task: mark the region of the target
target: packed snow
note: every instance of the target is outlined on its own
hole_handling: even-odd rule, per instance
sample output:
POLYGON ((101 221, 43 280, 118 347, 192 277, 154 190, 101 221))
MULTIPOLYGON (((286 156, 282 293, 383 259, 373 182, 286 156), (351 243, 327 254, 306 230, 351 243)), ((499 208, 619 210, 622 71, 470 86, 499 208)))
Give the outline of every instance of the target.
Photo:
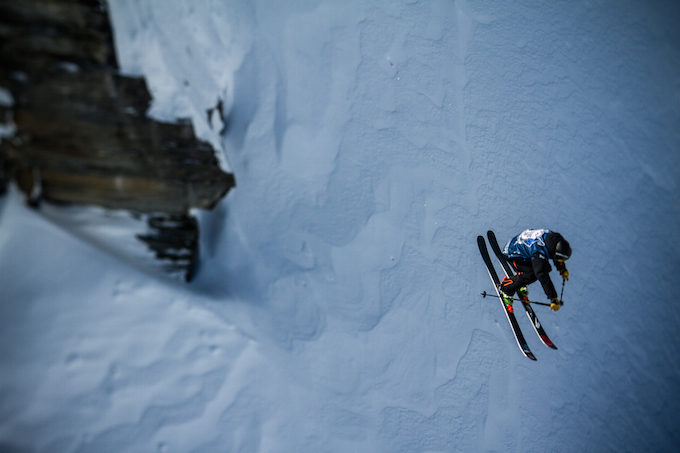
MULTIPOLYGON (((154 100, 148 114, 163 121, 190 117, 198 136, 213 143, 224 167, 234 172, 238 184, 212 212, 200 212, 202 260, 195 281, 186 285, 144 270, 78 233, 58 208, 31 209, 14 187, 0 202, 0 452, 296 452, 671 452, 680 450, 680 309, 676 289, 680 267, 680 3, 672 1, 593 0, 528 2, 472 1, 225 1, 108 0, 122 73, 145 76, 154 100), (561 311, 535 309, 557 352, 542 345, 523 314, 518 320, 538 361, 521 356, 499 301, 479 295, 493 290, 475 240, 492 228, 503 242, 526 228, 549 228, 561 233, 574 247, 561 311), (206 113, 222 101, 225 118, 206 113)), ((530 297, 545 300, 539 284, 534 284, 530 297)), ((115 214, 108 236, 124 219, 115 214)))

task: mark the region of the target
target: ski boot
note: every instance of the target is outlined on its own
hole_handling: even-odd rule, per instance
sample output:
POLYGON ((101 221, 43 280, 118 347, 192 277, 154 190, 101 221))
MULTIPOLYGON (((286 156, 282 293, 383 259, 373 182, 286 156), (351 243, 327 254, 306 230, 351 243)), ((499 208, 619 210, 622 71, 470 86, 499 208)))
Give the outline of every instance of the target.
POLYGON ((529 293, 528 288, 527 286, 522 286, 524 287, 519 288, 517 293, 518 293, 519 298, 525 301, 525 302, 528 301, 529 297, 529 293))
POLYGON ((513 297, 509 295, 506 294, 503 290, 503 284, 507 282, 509 282, 509 278, 505 277, 499 288, 499 293, 501 296, 508 312, 511 313, 515 312, 514 311, 513 306, 513 297))
POLYGON ((506 294, 501 290, 500 293, 507 310, 510 314, 514 312, 513 305, 513 297, 506 294))

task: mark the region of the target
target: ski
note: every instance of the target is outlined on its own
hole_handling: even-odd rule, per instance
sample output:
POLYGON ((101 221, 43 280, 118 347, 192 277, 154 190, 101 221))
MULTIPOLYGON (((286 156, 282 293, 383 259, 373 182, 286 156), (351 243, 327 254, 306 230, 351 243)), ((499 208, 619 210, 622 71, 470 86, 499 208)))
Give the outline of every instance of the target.
MULTIPOLYGON (((557 349, 546 333, 536 315, 533 309, 528 301, 528 297, 522 295, 518 293, 518 297, 522 304, 530 321, 540 340, 547 346, 553 349, 557 349)), ((498 243, 494 232, 490 230, 487 233, 488 240, 505 273, 506 276, 510 277, 515 274, 505 256, 502 252, 498 243)))
POLYGON ((511 327, 517 343, 522 353, 531 360, 536 360, 536 358, 531 351, 523 335, 513 311, 510 311, 504 302, 499 292, 499 288, 500 282, 495 269, 491 261, 485 241, 483 236, 478 236, 478 243, 479 249, 487 269, 489 275, 493 283, 502 306, 511 327))

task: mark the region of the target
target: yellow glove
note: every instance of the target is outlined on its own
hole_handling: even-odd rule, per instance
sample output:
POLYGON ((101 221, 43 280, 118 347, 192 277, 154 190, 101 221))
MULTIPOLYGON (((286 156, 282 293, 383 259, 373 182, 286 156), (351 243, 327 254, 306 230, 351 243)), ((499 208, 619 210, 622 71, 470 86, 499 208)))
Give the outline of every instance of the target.
POLYGON ((560 269, 560 274, 564 280, 568 281, 569 279, 569 271, 565 268, 561 270, 560 269))
POLYGON ((555 298, 551 299, 550 309, 554 311, 559 311, 560 307, 561 309, 562 303, 557 299, 559 298, 555 298))

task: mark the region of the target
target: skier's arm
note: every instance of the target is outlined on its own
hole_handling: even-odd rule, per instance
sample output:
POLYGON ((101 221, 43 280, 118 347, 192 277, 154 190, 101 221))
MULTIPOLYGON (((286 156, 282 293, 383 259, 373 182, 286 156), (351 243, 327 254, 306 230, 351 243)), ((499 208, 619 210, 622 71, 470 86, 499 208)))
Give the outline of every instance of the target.
POLYGON ((546 259, 540 258, 535 255, 531 260, 534 272, 537 278, 540 282, 548 299, 553 299, 557 298, 557 293, 549 275, 551 268, 549 263, 546 259))
POLYGON ((561 276, 562 276, 564 280, 568 280, 569 278, 569 272, 566 267, 564 261, 556 261, 558 260, 554 261, 556 267, 561 276))

